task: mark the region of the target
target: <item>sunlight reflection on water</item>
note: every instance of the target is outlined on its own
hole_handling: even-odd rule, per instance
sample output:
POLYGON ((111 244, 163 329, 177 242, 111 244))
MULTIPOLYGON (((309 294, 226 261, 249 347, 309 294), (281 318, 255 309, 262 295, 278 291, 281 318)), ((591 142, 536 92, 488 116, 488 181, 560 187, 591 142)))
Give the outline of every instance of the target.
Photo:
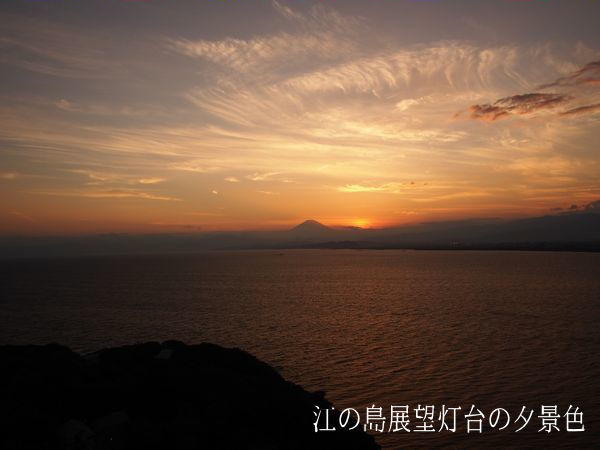
POLYGON ((480 436, 459 434, 382 434, 377 440, 386 448, 447 445, 461 446, 538 445, 569 448, 584 447, 598 435, 599 389, 600 255, 581 253, 299 250, 280 252, 217 252, 195 255, 90 258, 3 262, 0 343, 34 343, 61 342, 83 352, 107 346, 151 340, 179 339, 191 343, 206 341, 243 348, 280 369, 284 376, 310 390, 325 390, 329 399, 339 408, 377 406, 430 404, 469 407, 473 403, 482 410, 503 407, 518 414, 522 405, 539 409, 540 404, 577 405, 584 411, 586 433, 546 435, 537 434, 485 433, 480 436))

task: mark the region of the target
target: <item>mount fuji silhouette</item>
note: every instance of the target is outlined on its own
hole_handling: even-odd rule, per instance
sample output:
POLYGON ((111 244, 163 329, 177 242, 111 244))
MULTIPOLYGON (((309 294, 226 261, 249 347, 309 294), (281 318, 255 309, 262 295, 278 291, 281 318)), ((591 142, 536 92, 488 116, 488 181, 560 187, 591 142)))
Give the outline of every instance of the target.
POLYGON ((292 228, 290 231, 314 232, 323 231, 331 231, 332 229, 328 227, 313 219, 309 219, 292 228))
POLYGON ((336 234, 338 234, 338 231, 332 228, 326 226, 315 220, 310 219, 301 223, 288 231, 287 234, 295 240, 307 241, 308 240, 326 240, 333 239, 336 234))

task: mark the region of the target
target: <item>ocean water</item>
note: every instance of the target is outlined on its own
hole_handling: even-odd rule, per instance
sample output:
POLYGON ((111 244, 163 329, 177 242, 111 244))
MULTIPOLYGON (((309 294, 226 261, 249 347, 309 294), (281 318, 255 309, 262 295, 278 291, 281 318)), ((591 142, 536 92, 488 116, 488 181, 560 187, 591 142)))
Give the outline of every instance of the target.
POLYGON ((84 353, 108 346, 154 340, 179 339, 191 344, 206 341, 243 348, 279 369, 283 376, 310 390, 324 390, 337 409, 356 408, 364 422, 367 406, 381 407, 386 420, 384 433, 372 432, 383 448, 441 447, 598 448, 600 441, 600 254, 539 252, 347 250, 216 252, 192 255, 130 256, 14 261, 0 261, 0 344, 22 344, 60 342, 84 353), (413 408, 433 404, 436 431, 441 405, 463 408, 458 412, 456 432, 389 432, 390 405, 410 407, 410 430, 418 424, 413 408), (583 413, 584 432, 566 432, 564 414, 571 404, 583 413), (473 404, 485 414, 482 433, 467 433, 465 415, 473 404), (542 432, 541 405, 557 406, 559 431, 542 432), (510 424, 502 432, 490 428, 488 417, 494 408, 505 408, 510 414, 510 424), (524 423, 515 421, 523 406, 534 411, 528 425, 520 433, 514 431, 524 423))

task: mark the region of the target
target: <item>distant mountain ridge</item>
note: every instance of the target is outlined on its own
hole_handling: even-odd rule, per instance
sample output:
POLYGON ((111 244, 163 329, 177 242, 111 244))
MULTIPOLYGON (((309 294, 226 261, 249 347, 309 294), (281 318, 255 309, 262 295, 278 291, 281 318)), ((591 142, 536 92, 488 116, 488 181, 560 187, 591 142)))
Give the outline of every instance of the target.
POLYGON ((512 220, 492 219, 480 219, 427 223, 379 229, 365 229, 349 227, 339 228, 329 227, 313 219, 309 219, 290 229, 278 231, 260 231, 154 234, 109 234, 71 237, 59 236, 34 237, 28 236, 0 237, 0 259, 47 256, 78 256, 83 255, 194 252, 209 250, 230 249, 338 248, 361 249, 373 248, 382 249, 495 249, 600 251, 600 200, 577 210, 550 215, 512 220))

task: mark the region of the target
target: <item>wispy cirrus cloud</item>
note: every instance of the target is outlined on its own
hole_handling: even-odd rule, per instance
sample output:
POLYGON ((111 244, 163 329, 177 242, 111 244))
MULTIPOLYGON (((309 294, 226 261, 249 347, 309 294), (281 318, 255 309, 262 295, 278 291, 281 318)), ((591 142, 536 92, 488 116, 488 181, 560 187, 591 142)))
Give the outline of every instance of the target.
POLYGON ((66 169, 66 171, 76 174, 83 175, 93 181, 87 184, 122 184, 133 185, 137 184, 148 185, 161 183, 167 180, 163 177, 140 177, 135 175, 111 172, 97 171, 85 169, 66 169))
POLYGON ((270 172, 266 173, 256 173, 250 174, 246 176, 247 179, 253 181, 264 181, 272 178, 280 174, 280 172, 270 172))
MULTIPOLYGON (((339 192, 356 193, 365 192, 369 193, 374 192, 381 192, 397 194, 406 191, 407 189, 414 188, 417 184, 413 181, 408 182, 390 182, 378 185, 349 184, 337 188, 339 192)), ((421 183, 421 185, 427 185, 427 183, 421 183)))
POLYGON ((2 63, 45 75, 75 79, 87 78, 100 79, 122 75, 126 73, 124 66, 110 57, 102 43, 112 38, 104 34, 90 33, 83 35, 76 29, 44 19, 8 13, 4 12, 0 14, 2 26, 0 30, 0 48, 3 50, 0 57, 2 63))
MULTIPOLYGON (((255 73, 268 69, 293 69, 300 70, 305 63, 311 61, 339 59, 353 51, 354 47, 348 43, 338 42, 330 32, 325 32, 315 35, 303 35, 299 36, 285 32, 276 35, 246 40, 241 39, 229 38, 219 41, 193 41, 185 39, 170 40, 168 47, 187 56, 201 58, 230 69, 243 73, 251 72, 255 73)), ((277 73, 270 74, 263 72, 262 77, 269 77, 277 73)))
POLYGON ((30 216, 26 214, 19 211, 9 211, 8 214, 17 218, 23 220, 27 222, 34 222, 34 219, 30 216))
POLYGON ((305 71, 307 65, 321 65, 356 57, 363 48, 357 36, 364 30, 361 18, 341 15, 333 9, 318 5, 312 6, 305 14, 274 0, 271 5, 287 23, 287 27, 293 31, 281 31, 265 36, 259 36, 248 39, 230 38, 215 41, 207 40, 194 40, 182 38, 167 39, 165 43, 166 48, 188 56, 210 62, 246 75, 250 74, 259 75, 262 80, 284 76, 288 73, 305 71))
POLYGON ((42 189, 38 190, 33 190, 29 192, 39 195, 43 195, 65 197, 80 197, 94 199, 126 199, 130 198, 151 200, 168 201, 181 201, 181 199, 175 197, 147 192, 134 189, 100 189, 96 190, 72 189, 42 189))
POLYGON ((137 183, 142 184, 154 184, 161 183, 167 180, 165 179, 167 178, 159 177, 153 177, 151 178, 143 178, 137 179, 137 183))
POLYGON ((0 179, 7 180, 14 180, 21 176, 19 175, 21 174, 14 172, 1 172, 0 175, 0 179))
POLYGON ((253 79, 228 83, 225 73, 218 87, 200 87, 190 90, 185 96, 201 110, 235 128, 247 138, 261 139, 261 132, 270 133, 274 131, 293 140, 324 140, 346 146, 350 143, 371 145, 382 139, 387 141, 440 143, 460 141, 465 135, 464 131, 444 129, 444 124, 451 115, 454 102, 460 98, 476 98, 487 92, 489 83, 519 79, 515 74, 515 49, 503 48, 482 50, 468 43, 442 42, 430 47, 391 51, 321 67, 269 83, 265 81, 258 85, 253 79), (424 114, 412 114, 420 109, 424 114))

